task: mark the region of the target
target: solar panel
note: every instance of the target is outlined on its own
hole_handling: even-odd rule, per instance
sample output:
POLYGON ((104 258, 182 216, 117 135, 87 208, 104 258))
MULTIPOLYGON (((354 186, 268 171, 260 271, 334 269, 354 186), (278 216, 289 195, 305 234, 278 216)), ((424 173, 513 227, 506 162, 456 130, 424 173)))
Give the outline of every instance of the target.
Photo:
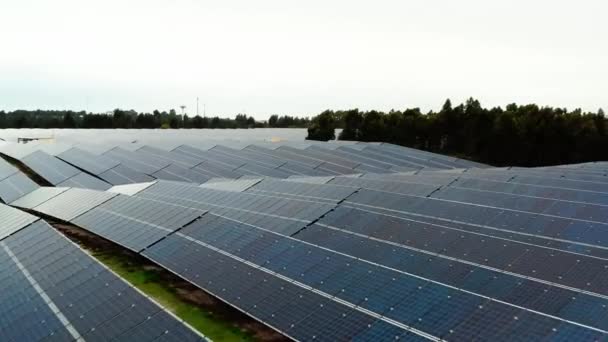
POLYGON ((574 180, 570 179, 545 177, 533 176, 517 175, 511 179, 510 182, 536 185, 579 190, 603 192, 604 193, 608 193, 608 184, 601 182, 593 182, 574 180))
POLYGON ((20 160, 28 167, 51 184, 56 185, 80 173, 81 171, 57 158, 40 151, 37 151, 20 160))
MULTIPOLYGON (((183 145, 170 152, 134 143, 116 153, 152 167, 168 163, 156 176, 187 182, 196 181, 185 176, 193 171, 211 179, 201 186, 165 180, 113 189, 131 196, 94 192, 69 195, 74 189, 54 194, 39 190, 15 203, 75 224, 145 256, 215 296, 295 340, 420 340, 601 340, 607 337, 608 277, 608 215, 603 188, 607 165, 583 165, 533 169, 478 169, 484 165, 385 144, 327 144, 311 142, 249 145, 242 150, 207 144, 211 151, 183 145), (287 181, 258 176, 291 177, 287 181), (326 177, 302 177, 306 175, 331 174, 326 177), (231 175, 239 180, 219 179, 231 175)), ((127 336, 146 336, 157 327, 146 324, 127 336)))
MULTIPOLYGON (((314 145, 305 149, 307 150, 316 153, 324 155, 324 159, 329 159, 330 161, 325 163, 330 164, 335 163, 331 161, 332 159, 340 160, 348 160, 357 165, 351 164, 353 170, 361 169, 365 169, 369 172, 382 173, 388 172, 389 165, 383 165, 386 167, 382 167, 378 165, 372 160, 361 158, 354 157, 349 154, 343 153, 343 151, 338 151, 332 150, 314 145)), ((346 173, 352 173, 352 171, 345 172, 346 173)))
POLYGON ((152 157, 161 159, 175 165, 178 165, 185 168, 191 168, 201 163, 203 159, 185 155, 162 150, 154 147, 148 146, 143 146, 136 151, 137 153, 141 153, 152 157))
POLYGON ((270 179, 265 179, 247 190, 248 192, 275 195, 288 196, 295 198, 311 199, 318 200, 325 200, 329 202, 336 203, 343 200, 355 192, 357 188, 338 186, 334 186, 325 184, 321 185, 309 183, 300 183, 293 181, 282 181, 270 179))
POLYGON ((146 155, 142 153, 138 153, 126 150, 122 148, 117 147, 104 153, 103 155, 111 159, 119 161, 122 165, 142 173, 150 175, 170 165, 172 163, 157 158, 153 156, 146 155))
POLYGON ((136 183, 141 183, 150 182, 154 181, 154 178, 141 172, 135 170, 128 167, 124 165, 119 165, 107 171, 106 171, 99 175, 100 178, 110 184, 115 185, 120 185, 136 183))
POLYGON ((394 156, 389 154, 382 151, 371 149, 367 147, 359 151, 355 150, 349 146, 342 146, 337 149, 337 151, 343 151, 349 153, 353 153, 358 156, 368 158, 371 160, 378 161, 385 164, 389 164, 393 167, 388 168, 400 167, 404 167, 414 169, 419 169, 426 166, 430 166, 433 167, 438 165, 422 165, 419 163, 406 160, 403 160, 403 158, 394 156))
POLYGON ((0 204, 0 240, 1 240, 25 227, 34 222, 39 219, 34 216, 19 210, 10 207, 2 204, 0 204))
POLYGON ((336 156, 340 158, 350 160, 359 164, 353 169, 360 169, 364 167, 371 172, 385 173, 391 166, 395 165, 387 163, 361 155, 353 151, 343 150, 344 149, 326 150, 317 146, 312 146, 306 149, 316 151, 321 151, 331 155, 336 156))
POLYGON ((192 169, 187 168, 177 165, 170 165, 152 174, 153 177, 160 179, 171 181, 179 181, 184 182, 201 184, 207 181, 211 178, 204 173, 199 171, 196 168, 192 169))
POLYGON ((290 176, 289 178, 284 181, 290 181, 302 183, 315 184, 325 184, 330 181, 335 177, 333 176, 321 177, 313 176, 315 177, 305 176, 290 176))
POLYGON ((6 161, 4 159, 0 158, 0 181, 5 179, 18 172, 18 170, 13 166, 6 161))
MULTIPOLYGON (((267 269, 257 268, 243 262, 236 255, 217 252, 214 246, 205 243, 204 232, 241 227, 233 222, 209 215, 205 215, 202 222, 196 222, 145 251, 145 255, 186 278, 207 291, 289 336, 299 340, 330 337, 339 340, 348 340, 366 332, 378 319, 353 308, 313 292, 302 286, 272 275, 267 269), (328 325, 329 322, 341 322, 340 330, 328 325), (184 260, 193 267, 184 268, 184 260), (197 228, 205 230, 202 234, 197 228)), ((406 331, 402 329, 395 334, 400 335, 406 331)))
POLYGON ((435 185, 415 183, 395 182, 380 180, 363 178, 343 177, 336 177, 326 184, 337 185, 354 187, 358 187, 366 189, 396 193, 401 193, 411 195, 427 196, 439 189, 439 186, 435 185))
POLYGON ((33 210, 58 218, 64 221, 70 221, 79 216, 118 195, 118 194, 85 189, 72 188, 32 209, 33 210))
POLYGON ((267 156, 278 158, 284 160, 293 164, 300 164, 307 167, 311 168, 315 168, 324 162, 318 159, 312 158, 305 155, 290 151, 285 150, 278 148, 273 150, 258 146, 254 145, 250 145, 245 148, 246 151, 267 156))
POLYGON ((140 336, 142 341, 152 341, 160 338, 170 341, 201 341, 205 338, 196 333, 108 270, 41 220, 0 241, 0 262, 3 266, 0 279, 0 317, 4 317, 0 325, 0 340, 7 341, 61 340, 121 340, 129 336, 140 336), (142 326, 150 328, 145 335, 141 330, 142 326), (156 329, 149 326, 152 321, 156 329))
POLYGON ((280 159, 269 156, 262 155, 258 154, 245 150, 239 150, 224 146, 220 145, 215 146, 211 150, 216 150, 228 155, 237 156, 244 159, 248 161, 253 161, 271 168, 275 168, 285 164, 286 162, 280 159))
POLYGON ((111 188, 107 191, 109 192, 127 195, 132 196, 154 184, 156 182, 149 182, 147 183, 139 183, 122 185, 118 185, 111 188))
POLYGON ((54 197, 70 189, 66 187, 41 187, 11 203, 10 204, 17 207, 29 209, 32 209, 54 197))
POLYGON ((283 165, 276 169, 295 175, 322 176, 334 175, 337 174, 336 172, 327 170, 320 167, 315 168, 311 168, 297 164, 287 162, 283 165))
POLYGON ((101 205, 74 219, 73 223, 107 239, 117 242, 137 252, 142 250, 203 215, 204 211, 185 208, 151 200, 123 195, 119 195, 101 205))
POLYGON ((260 178, 250 178, 248 179, 239 179, 235 180, 229 179, 211 179, 207 182, 199 186, 202 188, 218 190, 236 192, 241 192, 246 190, 263 180, 260 178))
POLYGON ((198 149, 190 146, 183 145, 171 151, 171 152, 200 160, 202 162, 207 161, 211 161, 215 163, 218 163, 230 169, 234 169, 246 164, 246 161, 221 153, 198 149))
POLYGON ((244 175, 235 171, 233 167, 223 164, 210 161, 205 161, 192 169, 207 175, 211 177, 228 178, 235 179, 244 175))
POLYGON ((297 174, 289 170, 277 168, 273 169, 251 163, 243 165, 238 168, 234 170, 235 172, 258 177, 261 176, 279 178, 287 178, 292 175, 297 174))
POLYGON ((87 189, 100 190, 108 190, 111 186, 110 184, 86 173, 82 172, 56 185, 59 187, 74 187, 87 189))
POLYGON ((311 158, 323 161, 326 163, 329 163, 337 167, 348 170, 352 170, 360 164, 353 161, 345 158, 341 158, 336 156, 330 155, 322 151, 310 149, 298 149, 293 147, 287 146, 283 146, 278 149, 288 151, 292 153, 304 155, 311 158))
POLYGON ((231 217, 235 215, 255 214, 271 218, 275 218, 295 222, 287 227, 282 227, 281 233, 288 235, 295 233, 306 225, 332 209, 336 205, 317 201, 298 199, 290 199, 274 196, 213 190, 178 183, 164 182, 159 182, 136 195, 139 197, 148 198, 192 208, 211 211, 220 215, 231 217))
POLYGON ((119 162, 106 157, 102 155, 96 155, 78 148, 74 147, 56 156, 57 157, 73 165, 94 175, 98 175, 119 165, 119 162))
POLYGON ((20 172, 18 172, 1 181, 0 182, 0 199, 5 203, 10 203, 39 188, 39 186, 30 179, 24 174, 20 172))
POLYGON ((519 195, 453 187, 448 187, 432 194, 433 198, 443 199, 489 206, 544 214, 598 222, 604 222, 608 221, 608 207, 601 205, 559 200, 547 198, 523 196, 519 195))
MULTIPOLYGON (((247 267, 239 264, 239 260, 245 260, 257 266, 259 270, 270 274, 279 273, 282 278, 310 287, 323 294, 380 316, 382 320, 398 322, 428 336, 443 337, 477 315, 478 311, 488 305, 495 314, 525 315, 531 323, 530 333, 545 334, 543 326, 555 327, 565 325, 583 331, 588 329, 568 322, 566 314, 549 318, 528 307, 521 307, 522 302, 530 305, 530 297, 516 298, 515 293, 533 296, 528 290, 543 289, 522 277, 519 283, 502 274, 496 279, 482 269, 468 268, 452 273, 448 271, 454 260, 445 259, 445 269, 432 261, 408 262, 399 267, 418 267, 410 270, 418 275, 391 267, 387 268, 374 261, 381 261, 371 239, 367 246, 359 242, 368 240, 323 240, 341 242, 337 245, 325 244, 326 249, 268 233, 251 226, 220 218, 208 214, 199 221, 181 230, 170 240, 164 240, 144 253, 223 299, 238 305, 242 294, 258 284, 260 277, 251 277, 254 281, 249 285, 247 276, 235 276, 251 273, 247 267), (468 283, 479 291, 507 297, 507 301, 459 288, 433 279, 450 280, 464 271, 468 283), (187 254, 192 242, 206 249, 201 253, 187 254), (472 269, 481 273, 475 283, 469 274, 472 269), (498 285, 509 286, 514 292, 499 290, 498 285), (231 274, 246 283, 231 281, 231 274), (206 254, 206 260, 197 259, 206 254), (194 268, 184 265, 202 265, 194 268)), ((323 326, 321 317, 332 321, 332 310, 343 310, 332 301, 323 303, 329 309, 319 311, 320 320, 310 326, 298 323, 311 314, 305 311, 315 306, 315 301, 303 300, 299 291, 282 298, 273 297, 272 304, 261 300, 249 314, 289 334, 297 331, 300 336, 313 336, 315 328, 323 326)), ((573 297, 581 294, 564 289, 559 296, 571 304, 573 297)), ((601 307, 606 299, 591 296, 596 307, 601 307)), ((535 307, 553 313, 548 306, 538 303, 535 307)), ((410 259, 411 251, 404 251, 400 258, 410 259)), ((553 292, 561 290, 547 285, 553 292)))

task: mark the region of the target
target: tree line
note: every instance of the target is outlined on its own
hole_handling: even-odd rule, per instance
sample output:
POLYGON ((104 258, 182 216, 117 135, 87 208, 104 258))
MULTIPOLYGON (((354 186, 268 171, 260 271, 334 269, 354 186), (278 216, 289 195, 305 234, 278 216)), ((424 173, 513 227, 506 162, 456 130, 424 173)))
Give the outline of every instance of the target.
POLYGON ((272 115, 268 121, 257 121, 251 116, 239 113, 234 119, 228 118, 221 118, 217 116, 209 117, 178 115, 175 110, 161 111, 156 110, 151 113, 139 113, 133 110, 116 109, 109 113, 88 113, 83 111, 41 110, 28 111, 23 109, 9 112, 0 111, 0 128, 68 128, 101 129, 124 128, 122 129, 191 128, 305 128, 310 124, 310 119, 291 116, 272 115))
POLYGON ((608 160, 608 121, 602 108, 595 112, 584 112, 579 109, 569 111, 563 108, 543 107, 534 104, 524 105, 510 104, 505 107, 483 108, 478 100, 470 98, 465 103, 453 106, 450 100, 446 101, 441 110, 437 112, 422 113, 419 108, 412 108, 401 111, 393 109, 389 112, 352 110, 336 111, 327 110, 312 119, 307 139, 318 140, 328 140, 335 139, 334 128, 343 128, 337 139, 344 140, 386 142, 469 159, 497 166, 538 166, 608 160))
POLYGON ((343 110, 337 111, 327 110, 312 118, 273 115, 266 121, 257 121, 252 117, 240 113, 234 118, 209 117, 178 115, 175 110, 140 113, 133 110, 116 109, 108 113, 88 113, 81 111, 18 110, 10 112, 0 111, 0 128, 126 128, 288 128, 308 128, 308 140, 331 140, 336 138, 334 129, 341 128, 341 132, 337 138, 343 140, 386 142, 469 159, 497 166, 515 165, 520 166, 536 166, 608 160, 608 121, 602 108, 595 112, 584 112, 579 109, 570 111, 563 108, 543 107, 533 104, 524 105, 510 104, 504 107, 483 108, 478 100, 471 98, 455 107, 448 99, 440 111, 421 112, 420 108, 412 108, 387 112, 375 111, 343 110))

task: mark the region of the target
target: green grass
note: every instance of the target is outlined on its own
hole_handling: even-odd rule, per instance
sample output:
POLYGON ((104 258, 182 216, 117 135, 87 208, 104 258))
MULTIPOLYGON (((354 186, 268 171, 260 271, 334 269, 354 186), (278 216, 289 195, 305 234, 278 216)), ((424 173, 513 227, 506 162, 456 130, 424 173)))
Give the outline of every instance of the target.
POLYGON ((147 269, 130 261, 127 257, 98 251, 93 253, 94 257, 107 266, 137 288, 156 300, 160 304, 193 327, 206 336, 216 341, 254 341, 253 336, 249 333, 242 330, 210 312, 198 306, 187 301, 179 296, 174 288, 160 277, 159 271, 147 269))

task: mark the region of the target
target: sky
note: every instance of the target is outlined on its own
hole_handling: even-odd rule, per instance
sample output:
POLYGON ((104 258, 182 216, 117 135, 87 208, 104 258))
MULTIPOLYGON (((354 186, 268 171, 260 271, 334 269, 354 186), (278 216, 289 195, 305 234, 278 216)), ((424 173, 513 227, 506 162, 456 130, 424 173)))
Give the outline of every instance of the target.
POLYGON ((196 97, 200 99, 199 114, 227 116, 244 113, 263 120, 271 114, 314 115, 326 109, 386 110, 419 107, 424 110, 438 110, 447 97, 457 104, 472 96, 486 106, 504 106, 510 103, 530 103, 595 111, 601 107, 608 110, 608 3, 604 0, 521 0, 499 1, 477 0, 377 0, 373 1, 311 0, 232 0, 218 1, 196 0, 56 0, 52 1, 0 0, 0 110, 29 109, 67 109, 103 112, 118 108, 144 111, 178 109, 185 104, 187 113, 196 115, 196 97))

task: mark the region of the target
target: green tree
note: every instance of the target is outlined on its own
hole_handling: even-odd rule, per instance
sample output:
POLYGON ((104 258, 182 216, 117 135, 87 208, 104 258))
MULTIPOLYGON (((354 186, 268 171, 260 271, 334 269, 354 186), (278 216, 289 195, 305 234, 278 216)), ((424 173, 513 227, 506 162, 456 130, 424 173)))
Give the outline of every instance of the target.
POLYGON ((308 136, 305 138, 308 140, 313 140, 326 141, 335 139, 335 122, 333 112, 328 110, 322 113, 316 117, 312 120, 312 124, 310 128, 308 128, 308 136))
POLYGON ((73 115, 72 112, 66 112, 63 118, 63 127, 66 128, 76 128, 77 126, 76 120, 75 120, 73 115))
POLYGON ((358 109, 352 109, 345 112, 343 116, 343 120, 344 126, 342 131, 339 136, 339 140, 360 140, 361 138, 360 133, 363 122, 363 117, 358 109))

